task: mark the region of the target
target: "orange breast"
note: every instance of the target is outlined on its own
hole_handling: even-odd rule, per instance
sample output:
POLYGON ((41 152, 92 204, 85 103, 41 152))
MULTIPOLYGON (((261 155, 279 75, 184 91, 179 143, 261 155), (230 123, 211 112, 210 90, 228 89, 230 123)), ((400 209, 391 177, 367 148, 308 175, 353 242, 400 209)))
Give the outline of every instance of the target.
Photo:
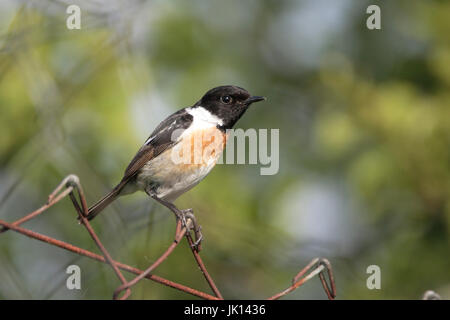
POLYGON ((227 134, 214 127, 210 128, 202 129, 189 132, 189 134, 184 137, 174 150, 176 153, 175 157, 181 160, 179 164, 185 166, 183 169, 187 170, 191 167, 205 166, 214 165, 219 158, 225 146, 228 137, 227 134))

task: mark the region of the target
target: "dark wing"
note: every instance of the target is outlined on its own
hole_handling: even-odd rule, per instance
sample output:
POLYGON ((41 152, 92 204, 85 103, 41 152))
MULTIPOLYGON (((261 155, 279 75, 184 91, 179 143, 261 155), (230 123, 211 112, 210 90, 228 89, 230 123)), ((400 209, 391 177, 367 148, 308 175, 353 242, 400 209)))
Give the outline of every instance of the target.
POLYGON ((193 116, 186 112, 186 107, 173 114, 160 123, 143 145, 139 150, 126 169, 123 179, 119 185, 123 185, 131 178, 149 161, 177 143, 178 142, 172 140, 172 136, 175 130, 180 130, 177 134, 181 134, 183 130, 187 129, 192 124, 193 116))

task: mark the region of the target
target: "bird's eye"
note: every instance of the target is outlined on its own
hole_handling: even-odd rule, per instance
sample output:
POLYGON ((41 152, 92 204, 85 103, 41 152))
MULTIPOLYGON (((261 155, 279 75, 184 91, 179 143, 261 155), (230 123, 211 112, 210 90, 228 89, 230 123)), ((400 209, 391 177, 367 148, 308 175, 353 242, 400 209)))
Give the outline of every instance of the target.
POLYGON ((232 97, 228 95, 223 96, 221 97, 221 101, 226 104, 228 104, 232 102, 232 97))

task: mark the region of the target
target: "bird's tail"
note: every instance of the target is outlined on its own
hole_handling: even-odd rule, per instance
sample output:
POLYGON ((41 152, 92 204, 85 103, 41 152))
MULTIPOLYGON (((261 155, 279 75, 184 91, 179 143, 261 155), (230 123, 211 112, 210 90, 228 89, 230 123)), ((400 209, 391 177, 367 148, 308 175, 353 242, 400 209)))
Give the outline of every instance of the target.
POLYGON ((89 220, 91 220, 102 211, 113 201, 118 197, 122 188, 122 184, 120 184, 117 186, 110 192, 101 199, 98 201, 88 209, 88 213, 86 217, 89 220))

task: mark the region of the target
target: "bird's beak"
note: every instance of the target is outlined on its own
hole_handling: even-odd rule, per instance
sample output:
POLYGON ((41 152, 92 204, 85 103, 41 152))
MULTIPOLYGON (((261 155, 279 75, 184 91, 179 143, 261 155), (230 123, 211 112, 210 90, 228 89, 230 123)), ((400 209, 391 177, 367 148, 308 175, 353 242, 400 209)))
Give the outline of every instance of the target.
POLYGON ((255 102, 257 102, 261 101, 266 100, 266 98, 262 96, 251 96, 251 97, 247 99, 246 104, 249 105, 255 102))

